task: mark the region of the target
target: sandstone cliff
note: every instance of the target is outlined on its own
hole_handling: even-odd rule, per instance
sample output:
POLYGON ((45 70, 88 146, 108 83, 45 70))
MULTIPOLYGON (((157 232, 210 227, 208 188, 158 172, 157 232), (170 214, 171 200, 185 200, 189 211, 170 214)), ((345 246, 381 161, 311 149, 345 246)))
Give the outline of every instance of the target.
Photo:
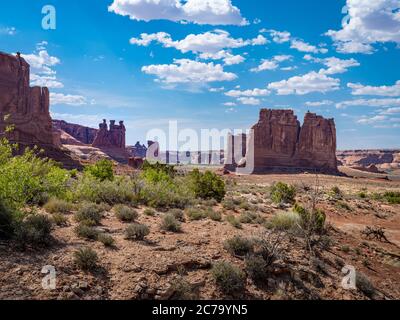
MULTIPOLYGON (((76 124, 68 123, 62 120, 53 120, 53 126, 55 129, 63 131, 77 140, 83 144, 90 145, 93 143, 98 132, 98 129, 91 128, 76 124)), ((74 144, 70 138, 66 141, 62 139, 62 144, 74 144)))
POLYGON ((261 109, 259 121, 252 129, 250 135, 246 140, 246 146, 242 146, 243 149, 237 146, 233 147, 235 140, 243 141, 244 137, 237 137, 231 141, 232 137, 228 138, 227 162, 225 168, 231 171, 235 168, 246 165, 249 167, 253 166, 252 173, 260 173, 272 171, 315 171, 329 173, 338 173, 336 154, 336 133, 335 124, 333 119, 326 119, 311 113, 307 113, 302 126, 292 110, 277 110, 261 109), (246 157, 239 162, 241 150, 246 150, 246 157), (232 155, 234 159, 232 162, 232 155))
POLYGON ((14 125, 14 130, 8 137, 11 141, 26 145, 55 146, 55 142, 53 136, 52 124, 49 109, 49 89, 40 87, 30 87, 30 66, 20 55, 14 56, 0 52, 0 132, 4 132, 5 126, 14 125))

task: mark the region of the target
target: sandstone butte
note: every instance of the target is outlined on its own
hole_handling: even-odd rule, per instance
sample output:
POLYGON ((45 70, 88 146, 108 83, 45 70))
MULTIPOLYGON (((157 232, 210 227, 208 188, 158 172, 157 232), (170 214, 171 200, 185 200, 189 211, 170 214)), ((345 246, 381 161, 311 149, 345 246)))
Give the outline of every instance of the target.
POLYGON ((326 119, 310 112, 306 115, 302 126, 292 110, 276 110, 262 109, 258 123, 253 127, 249 136, 243 135, 229 137, 225 169, 232 171, 236 171, 238 167, 242 167, 254 163, 253 173, 265 173, 273 171, 303 171, 337 174, 338 170, 336 154, 336 131, 334 119, 326 119))

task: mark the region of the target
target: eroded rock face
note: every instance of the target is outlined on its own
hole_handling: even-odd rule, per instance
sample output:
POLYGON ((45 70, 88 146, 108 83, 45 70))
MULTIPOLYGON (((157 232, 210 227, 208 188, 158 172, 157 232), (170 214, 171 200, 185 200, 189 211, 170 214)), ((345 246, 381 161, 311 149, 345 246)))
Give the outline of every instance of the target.
POLYGON ((0 52, 0 133, 4 131, 7 126, 13 125, 14 129, 12 133, 8 135, 10 141, 26 145, 54 146, 56 141, 54 141, 53 134, 52 123, 49 111, 49 89, 40 87, 30 87, 30 66, 20 55, 14 56, 0 52))
MULTIPOLYGON (((76 124, 68 123, 66 121, 58 120, 53 120, 53 128, 60 130, 65 132, 83 144, 90 145, 94 142, 95 139, 98 132, 98 130, 93 128, 91 128, 76 124)), ((64 144, 69 144, 64 141, 61 142, 64 144)))
POLYGON ((108 129, 107 121, 103 119, 103 123, 99 124, 99 129, 95 138, 93 142, 92 146, 98 148, 114 148, 124 150, 126 149, 126 129, 123 121, 120 121, 118 126, 115 124, 115 120, 110 120, 110 128, 108 129))
MULTIPOLYGON (((333 119, 327 119, 308 112, 305 117, 303 127, 300 123, 292 110, 276 110, 262 109, 260 113, 260 118, 258 123, 252 128, 251 133, 247 140, 246 155, 246 162, 244 163, 254 165, 253 173, 260 173, 272 171, 300 170, 303 171, 316 171, 330 173, 337 173, 336 144, 336 133, 335 124, 333 119)), ((240 140, 244 137, 230 137, 228 141, 228 162, 225 167, 231 170, 238 167, 238 160, 232 163, 231 157, 237 153, 237 146, 233 147, 235 140, 240 140)), ((239 153, 243 150, 239 149, 239 153)))

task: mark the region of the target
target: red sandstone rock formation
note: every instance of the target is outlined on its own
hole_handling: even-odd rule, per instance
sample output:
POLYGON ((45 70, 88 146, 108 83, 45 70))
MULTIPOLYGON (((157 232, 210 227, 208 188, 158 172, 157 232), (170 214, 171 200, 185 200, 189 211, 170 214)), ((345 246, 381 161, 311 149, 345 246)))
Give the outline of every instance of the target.
POLYGON ((122 120, 121 122, 120 120, 119 125, 115 125, 115 120, 110 120, 110 129, 108 129, 107 121, 103 119, 103 123, 99 125, 99 129, 96 136, 92 146, 98 148, 112 148, 121 149, 125 150, 126 146, 126 139, 125 137, 126 133, 126 129, 122 120))
POLYGON ((0 133, 4 131, 7 126, 14 125, 14 130, 8 137, 10 141, 26 145, 54 146, 55 144, 53 137, 52 123, 49 111, 49 89, 40 87, 30 87, 30 66, 20 55, 14 56, 0 52, 0 133))
MULTIPOLYGON (((303 126, 301 126, 293 111, 289 110, 273 110, 263 109, 260 113, 260 117, 259 121, 252 129, 250 137, 247 140, 247 148, 242 141, 242 148, 247 151, 246 158, 246 163, 240 161, 241 166, 249 165, 254 166, 253 171, 255 173, 267 172, 273 170, 280 170, 284 171, 288 170, 315 171, 331 173, 337 173, 336 144, 336 133, 335 124, 333 119, 328 120, 311 113, 306 114, 303 126)), ((225 168, 230 169, 238 167, 238 161, 239 157, 236 157, 236 162, 232 162, 232 155, 235 155, 237 146, 232 148, 235 138, 230 137, 229 144, 227 162, 225 168)))
MULTIPOLYGON (((83 144, 90 145, 93 143, 98 132, 97 129, 87 127, 76 124, 68 123, 66 121, 52 120, 53 128, 63 131, 77 140, 83 144)), ((70 144, 71 140, 72 139, 68 139, 68 141, 64 141, 61 139, 62 144, 70 144)))

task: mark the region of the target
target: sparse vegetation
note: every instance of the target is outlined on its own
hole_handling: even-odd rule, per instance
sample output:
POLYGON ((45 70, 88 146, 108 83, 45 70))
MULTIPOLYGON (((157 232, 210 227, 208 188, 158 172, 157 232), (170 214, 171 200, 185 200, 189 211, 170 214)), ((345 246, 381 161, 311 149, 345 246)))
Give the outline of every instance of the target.
POLYGON ((81 203, 80 207, 74 217, 76 222, 84 222, 95 225, 99 225, 102 219, 103 215, 102 216, 103 209, 99 206, 95 204, 91 203, 81 203))
POLYGON ((27 216, 22 222, 18 223, 14 232, 17 243, 23 248, 30 246, 34 248, 47 246, 51 244, 53 238, 51 236, 52 226, 52 222, 47 216, 36 214, 27 216))
POLYGON ((150 230, 148 226, 141 224, 136 223, 131 225, 130 225, 126 228, 125 233, 125 239, 129 240, 142 241, 150 234, 150 230))
POLYGON ((156 211, 154 209, 146 208, 143 212, 144 215, 147 216, 154 217, 156 215, 156 211))
POLYGON ((60 213, 54 213, 51 218, 51 219, 54 224, 55 225, 60 227, 64 227, 68 225, 68 220, 66 216, 60 213))
POLYGON ((274 203, 278 204, 287 203, 291 204, 294 203, 296 194, 296 190, 294 186, 291 186, 281 182, 278 182, 271 187, 271 199, 274 203))
POLYGON ((137 211, 125 205, 118 205, 113 208, 113 209, 117 218, 121 221, 124 222, 133 222, 137 219, 139 215, 138 215, 137 211))
POLYGON ((96 240, 98 236, 99 233, 94 227, 81 222, 76 226, 74 230, 76 235, 81 238, 89 240, 96 240))
POLYGON ((115 241, 113 237, 112 236, 105 233, 99 233, 97 237, 97 240, 102 243, 105 247, 113 247, 115 245, 115 241))
POLYGON ((373 285, 366 275, 360 272, 357 272, 356 277, 356 285, 359 290, 364 293, 367 297, 371 298, 375 295, 376 291, 375 287, 373 285))
POLYGON ((240 229, 242 228, 242 226, 240 222, 236 217, 232 215, 229 215, 226 217, 226 221, 230 224, 235 228, 240 229))
POLYGON ((161 229, 165 231, 173 232, 177 233, 181 231, 181 225, 179 221, 172 215, 167 214, 167 215, 164 216, 162 220, 161 229))
POLYGON ((182 300, 186 301, 190 300, 194 300, 198 299, 198 294, 196 294, 192 285, 182 277, 179 277, 172 282, 171 285, 172 290, 174 293, 171 299, 172 300, 182 300))
POLYGON ((208 217, 212 220, 215 221, 219 222, 222 221, 222 214, 219 212, 212 209, 209 209, 207 212, 208 217))
POLYGON ((230 253, 235 256, 239 256, 243 257, 253 252, 254 248, 254 241, 250 239, 245 238, 238 236, 236 236, 232 238, 225 241, 224 244, 225 249, 230 253))
POLYGON ((197 207, 194 208, 190 208, 186 210, 186 214, 191 221, 196 221, 200 220, 205 219, 208 217, 208 213, 204 209, 197 207))
POLYGON ((248 275, 254 282, 254 283, 259 284, 264 282, 268 279, 267 264, 263 257, 261 256, 255 255, 251 255, 247 257, 245 261, 246 265, 246 271, 248 275))
POLYGON ((59 199, 55 198, 52 198, 45 204, 44 209, 49 213, 53 213, 51 214, 60 213, 65 214, 70 213, 73 209, 73 204, 64 200, 59 199))
POLYGON ((97 267, 98 260, 98 256, 96 252, 92 249, 87 247, 83 248, 81 248, 74 252, 74 261, 77 266, 81 269, 85 271, 91 271, 97 267))
POLYGON ((238 268, 227 262, 217 262, 213 267, 211 272, 215 280, 217 285, 223 293, 231 296, 235 296, 243 292, 245 288, 246 277, 242 270, 238 268))
POLYGON ((287 211, 283 211, 278 213, 272 218, 268 221, 266 223, 266 227, 269 229, 274 229, 283 231, 287 231, 292 229, 298 226, 299 225, 301 220, 299 215, 295 212, 291 211, 285 212, 287 211))

